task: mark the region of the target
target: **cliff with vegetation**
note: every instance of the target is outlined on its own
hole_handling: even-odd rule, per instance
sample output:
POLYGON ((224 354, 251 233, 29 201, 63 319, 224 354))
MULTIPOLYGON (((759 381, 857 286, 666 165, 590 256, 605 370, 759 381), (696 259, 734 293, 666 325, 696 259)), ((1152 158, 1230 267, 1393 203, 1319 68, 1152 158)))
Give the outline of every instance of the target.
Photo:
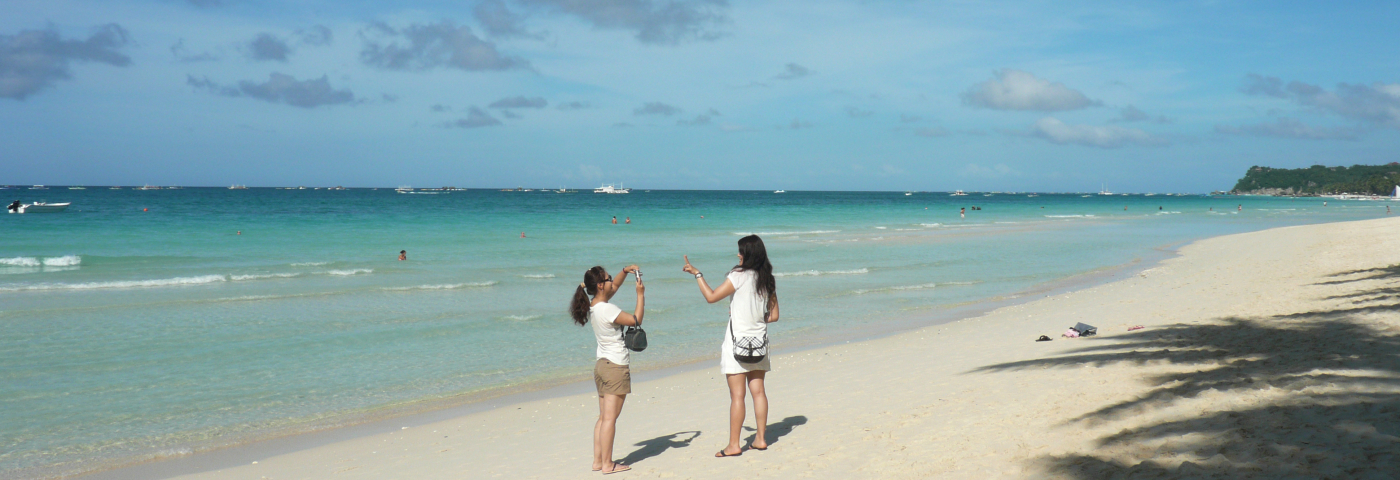
POLYGON ((1297 169, 1284 169, 1256 166, 1250 168, 1234 187, 1231 193, 1239 194, 1290 195, 1322 195, 1329 194, 1392 195, 1397 184, 1400 184, 1400 163, 1393 162, 1387 165, 1371 166, 1363 165, 1327 167, 1320 165, 1297 169))

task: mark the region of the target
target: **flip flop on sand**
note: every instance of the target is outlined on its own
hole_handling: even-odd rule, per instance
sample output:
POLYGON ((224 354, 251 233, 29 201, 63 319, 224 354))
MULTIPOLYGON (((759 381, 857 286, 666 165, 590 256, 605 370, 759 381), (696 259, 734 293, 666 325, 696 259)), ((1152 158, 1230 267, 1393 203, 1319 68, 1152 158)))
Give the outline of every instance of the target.
POLYGON ((609 471, 602 472, 604 475, 623 472, 631 470, 631 467, 623 464, 615 463, 613 469, 609 471))
POLYGON ((717 458, 730 457, 736 457, 742 455, 743 451, 742 450, 738 453, 732 454, 727 454, 723 449, 715 455, 717 458))
POLYGON ((1037 340, 1034 340, 1037 342, 1052 341, 1052 339, 1045 335, 1041 335, 1037 340))

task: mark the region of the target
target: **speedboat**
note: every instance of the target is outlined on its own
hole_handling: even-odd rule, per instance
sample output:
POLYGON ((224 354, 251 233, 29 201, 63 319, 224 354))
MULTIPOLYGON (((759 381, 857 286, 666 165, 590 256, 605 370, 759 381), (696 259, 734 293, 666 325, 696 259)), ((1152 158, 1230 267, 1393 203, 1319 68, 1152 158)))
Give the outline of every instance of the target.
POLYGON ((957 190, 953 193, 949 195, 952 196, 964 196, 968 195, 963 191, 961 190, 957 190))
POLYGON ((625 188, 616 187, 610 184, 604 185, 594 190, 594 193, 615 194, 626 194, 631 192, 631 189, 625 188))
POLYGON ((775 190, 773 193, 777 194, 786 193, 786 192, 787 191, 779 189, 781 190, 775 190))
POLYGON ((398 193, 408 193, 413 191, 414 190, 411 186, 403 185, 405 186, 400 186, 394 190, 398 193))
POLYGON ((37 202, 30 204, 22 204, 17 200, 8 207, 9 213, 54 213, 64 211, 72 202, 58 203, 53 203, 37 202))
POLYGON ((48 188, 43 185, 35 185, 31 187, 30 186, 30 190, 45 190, 48 188))
POLYGON ((146 185, 144 186, 137 189, 139 190, 159 190, 162 188, 158 186, 146 185))
POLYGON ((249 188, 244 185, 232 185, 229 187, 227 187, 231 190, 244 190, 249 188))

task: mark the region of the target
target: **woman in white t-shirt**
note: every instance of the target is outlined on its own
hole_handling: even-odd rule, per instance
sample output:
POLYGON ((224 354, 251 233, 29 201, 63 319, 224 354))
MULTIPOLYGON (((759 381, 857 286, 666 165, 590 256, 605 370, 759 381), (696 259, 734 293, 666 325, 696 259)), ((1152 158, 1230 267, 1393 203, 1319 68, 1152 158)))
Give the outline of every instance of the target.
POLYGON ((597 344, 595 370, 595 381, 599 397, 599 416, 595 425, 592 470, 608 474, 630 470, 629 466, 616 463, 612 458, 616 422, 630 388, 629 355, 622 338, 622 326, 640 326, 644 313, 644 287, 639 274, 636 284, 637 303, 634 313, 629 314, 608 302, 618 290, 629 273, 639 272, 635 264, 622 269, 619 277, 615 279, 600 265, 585 271, 584 280, 575 291, 569 310, 573 321, 581 327, 591 321, 597 344))
POLYGON ((715 456, 720 457, 738 456, 744 451, 739 442, 746 411, 744 401, 746 385, 753 402, 757 431, 750 445, 751 450, 767 450, 766 429, 768 401, 764 387, 766 372, 771 369, 770 356, 767 350, 767 324, 779 320, 779 312, 775 281, 764 244, 757 235, 749 235, 738 240, 739 265, 733 268, 719 288, 711 289, 699 271, 689 263, 687 255, 683 271, 694 274, 703 297, 711 304, 729 296, 729 318, 721 348, 721 372, 725 374, 731 397, 729 444, 715 456), (736 358, 735 340, 743 344, 755 341, 761 342, 763 358, 757 362, 745 363, 736 358))

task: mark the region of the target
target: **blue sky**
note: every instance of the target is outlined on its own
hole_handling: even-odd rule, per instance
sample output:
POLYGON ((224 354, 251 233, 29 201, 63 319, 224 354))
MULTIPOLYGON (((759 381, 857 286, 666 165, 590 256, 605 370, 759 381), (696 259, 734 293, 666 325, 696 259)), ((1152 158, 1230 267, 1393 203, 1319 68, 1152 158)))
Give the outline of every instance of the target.
POLYGON ((1393 51, 1400 5, 1393 2, 977 2, 933 1, 515 0, 391 2, 298 0, 6 0, 0 11, 0 184, 85 184, 536 187, 591 187, 605 182, 645 188, 737 189, 1090 191, 1195 192, 1230 188, 1251 164, 1289 167, 1400 162, 1400 65, 1393 51))

